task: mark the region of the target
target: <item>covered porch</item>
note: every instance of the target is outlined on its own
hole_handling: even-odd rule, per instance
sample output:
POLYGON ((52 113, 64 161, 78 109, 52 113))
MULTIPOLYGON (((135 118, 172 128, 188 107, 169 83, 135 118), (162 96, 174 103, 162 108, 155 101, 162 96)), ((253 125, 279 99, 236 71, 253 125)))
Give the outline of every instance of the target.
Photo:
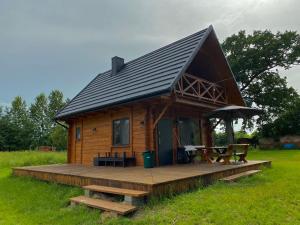
POLYGON ((225 87, 215 82, 209 81, 198 76, 187 73, 185 73, 177 82, 173 93, 169 96, 161 96, 158 101, 152 100, 152 106, 149 110, 148 115, 150 127, 150 133, 146 135, 146 146, 151 150, 155 150, 156 164, 158 166, 162 166, 180 163, 178 160, 178 152, 180 148, 190 145, 197 146, 204 146, 209 147, 213 146, 213 142, 212 135, 213 129, 206 114, 223 107, 229 104, 227 92, 225 87))

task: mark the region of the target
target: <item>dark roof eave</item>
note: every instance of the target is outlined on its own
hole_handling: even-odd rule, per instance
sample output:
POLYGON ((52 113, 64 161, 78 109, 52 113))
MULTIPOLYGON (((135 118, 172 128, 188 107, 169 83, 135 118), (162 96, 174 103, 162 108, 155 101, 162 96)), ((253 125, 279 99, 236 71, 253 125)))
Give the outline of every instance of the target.
POLYGON ((138 97, 130 98, 132 99, 127 99, 123 101, 116 102, 98 107, 93 108, 75 112, 73 113, 63 115, 59 115, 59 113, 55 116, 55 120, 59 120, 63 121, 68 119, 71 117, 78 116, 86 113, 95 112, 102 110, 105 108, 127 104, 133 102, 139 101, 155 97, 157 97, 161 96, 165 94, 171 94, 172 88, 168 88, 166 89, 161 91, 138 97))

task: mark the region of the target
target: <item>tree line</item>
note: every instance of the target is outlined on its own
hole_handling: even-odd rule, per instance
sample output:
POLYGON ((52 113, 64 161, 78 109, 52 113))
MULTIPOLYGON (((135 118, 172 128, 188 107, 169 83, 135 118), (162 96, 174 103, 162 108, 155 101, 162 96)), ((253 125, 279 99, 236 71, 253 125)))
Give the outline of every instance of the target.
POLYGON ((58 110, 65 106, 69 99, 64 99, 63 93, 58 90, 53 90, 47 97, 43 92, 37 96, 32 104, 28 105, 24 99, 20 96, 15 97, 11 104, 11 106, 6 108, 0 107, 0 150, 16 150, 35 149, 39 146, 52 146, 60 150, 66 149, 67 141, 67 132, 65 128, 55 122, 54 118, 58 110))

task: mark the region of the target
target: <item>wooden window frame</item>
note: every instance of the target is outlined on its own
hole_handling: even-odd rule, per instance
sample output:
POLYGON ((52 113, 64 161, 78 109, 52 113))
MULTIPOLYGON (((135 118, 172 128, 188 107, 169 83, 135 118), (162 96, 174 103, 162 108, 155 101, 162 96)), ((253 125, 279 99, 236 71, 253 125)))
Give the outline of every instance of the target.
POLYGON ((124 118, 120 118, 112 120, 112 146, 116 148, 121 147, 129 147, 131 144, 131 125, 130 118, 128 117, 122 117, 124 118), (114 130, 115 130, 114 126, 114 122, 116 121, 120 121, 122 120, 128 120, 128 125, 129 123, 128 130, 128 144, 115 144, 114 141, 114 130))

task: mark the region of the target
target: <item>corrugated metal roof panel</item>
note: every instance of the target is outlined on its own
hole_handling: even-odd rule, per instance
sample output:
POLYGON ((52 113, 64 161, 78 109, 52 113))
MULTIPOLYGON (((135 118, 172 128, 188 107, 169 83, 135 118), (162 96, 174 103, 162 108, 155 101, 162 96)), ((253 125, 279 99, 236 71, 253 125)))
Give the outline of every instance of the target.
POLYGON ((125 64, 124 68, 114 76, 111 75, 111 70, 100 74, 93 80, 59 112, 56 117, 57 119, 62 118, 79 113, 96 110, 106 106, 114 105, 131 101, 160 93, 169 92, 171 91, 172 85, 196 52, 202 40, 207 34, 207 29, 203 30, 166 46, 140 57, 125 64))

